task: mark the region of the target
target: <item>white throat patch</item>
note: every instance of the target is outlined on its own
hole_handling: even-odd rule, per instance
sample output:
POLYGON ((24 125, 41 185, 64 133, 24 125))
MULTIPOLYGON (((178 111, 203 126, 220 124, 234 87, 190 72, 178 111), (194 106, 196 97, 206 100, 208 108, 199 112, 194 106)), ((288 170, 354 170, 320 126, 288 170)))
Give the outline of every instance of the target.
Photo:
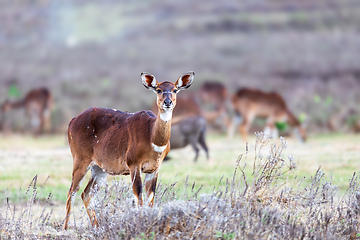
POLYGON ((166 122, 171 120, 172 116, 172 110, 168 110, 170 111, 167 111, 160 113, 160 119, 166 122))
POLYGON ((158 146, 153 143, 152 144, 152 145, 154 149, 154 151, 155 151, 159 153, 161 153, 166 149, 167 145, 163 146, 158 146))

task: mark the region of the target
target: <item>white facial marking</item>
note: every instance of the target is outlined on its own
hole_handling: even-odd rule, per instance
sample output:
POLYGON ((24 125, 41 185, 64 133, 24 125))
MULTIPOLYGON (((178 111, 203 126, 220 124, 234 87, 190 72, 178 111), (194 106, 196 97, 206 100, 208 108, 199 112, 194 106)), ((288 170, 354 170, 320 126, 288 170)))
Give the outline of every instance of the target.
POLYGON ((152 145, 155 151, 159 153, 161 153, 166 149, 167 145, 163 146, 158 146, 153 143, 152 144, 152 145))
POLYGON ((160 114, 160 119, 166 122, 171 120, 172 116, 172 109, 161 113, 160 114))
POLYGON ((119 111, 116 109, 111 109, 114 111, 119 111))

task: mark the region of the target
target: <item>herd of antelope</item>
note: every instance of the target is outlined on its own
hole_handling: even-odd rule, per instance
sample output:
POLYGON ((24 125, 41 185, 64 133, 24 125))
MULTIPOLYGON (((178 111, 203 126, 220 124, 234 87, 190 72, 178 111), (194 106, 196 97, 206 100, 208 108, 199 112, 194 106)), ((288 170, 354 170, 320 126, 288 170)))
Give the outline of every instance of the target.
MULTIPOLYGON (((137 205, 141 207, 144 203, 142 195, 144 186, 146 195, 146 204, 153 205, 159 169, 164 159, 170 151, 170 145, 173 149, 185 147, 190 144, 194 148, 196 161, 199 153, 198 144, 203 148, 209 158, 208 148, 205 139, 207 125, 217 126, 223 131, 227 132, 229 139, 233 136, 238 126, 241 134, 246 142, 250 125, 256 117, 267 118, 264 133, 274 137, 278 136, 275 124, 278 121, 285 121, 295 129, 300 139, 304 141, 306 137, 305 129, 291 112, 282 97, 276 93, 268 93, 253 89, 243 88, 238 90, 230 97, 226 88, 223 84, 216 82, 206 82, 196 91, 191 94, 177 97, 179 92, 190 87, 194 78, 194 72, 188 72, 181 75, 174 83, 166 81, 159 83, 154 76, 148 73, 141 73, 142 84, 158 96, 153 106, 153 111, 141 111, 134 113, 124 112, 112 109, 94 107, 86 110, 70 121, 68 128, 68 140, 73 160, 72 182, 68 194, 64 229, 67 229, 71 208, 72 201, 84 176, 91 168, 91 177, 81 196, 91 221, 94 226, 100 225, 94 211, 89 208, 92 192, 102 186, 108 175, 130 175, 133 191, 137 205), (141 176, 143 172, 145 176, 143 184, 141 176), (231 121, 229 115, 232 110, 233 116, 231 121), (213 110, 205 110, 210 106, 213 110)), ((49 90, 43 88, 30 91, 23 99, 15 102, 6 101, 2 106, 3 114, 14 108, 24 108, 36 133, 40 133, 49 129, 52 101, 52 97, 49 90)))

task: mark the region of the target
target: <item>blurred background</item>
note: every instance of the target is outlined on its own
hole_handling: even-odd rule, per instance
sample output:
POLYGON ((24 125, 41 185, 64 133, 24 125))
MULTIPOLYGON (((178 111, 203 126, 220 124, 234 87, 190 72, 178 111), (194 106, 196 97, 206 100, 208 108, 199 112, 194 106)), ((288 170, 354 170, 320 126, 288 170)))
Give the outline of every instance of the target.
MULTIPOLYGON (((175 81, 181 73, 192 70, 196 73, 194 84, 189 91, 196 91, 202 83, 209 80, 222 82, 231 94, 241 87, 252 87, 267 91, 275 91, 282 95, 295 115, 307 117, 309 132, 314 133, 330 131, 356 131, 356 124, 359 120, 360 78, 360 2, 355 0, 301 0, 208 1, 177 1, 155 0, 145 1, 113 0, 92 1, 82 0, 14 0, 10 1, 0 0, 0 101, 21 99, 33 88, 46 87, 51 91, 54 101, 52 112, 52 132, 65 132, 70 119, 91 106, 108 107, 131 112, 151 108, 155 96, 144 89, 140 81, 140 73, 144 71, 152 73, 160 81, 168 80, 175 81), (334 118, 337 126, 329 126, 329 118, 334 118)), ((15 112, 7 118, 8 125, 15 130, 23 129, 23 112, 15 112)))

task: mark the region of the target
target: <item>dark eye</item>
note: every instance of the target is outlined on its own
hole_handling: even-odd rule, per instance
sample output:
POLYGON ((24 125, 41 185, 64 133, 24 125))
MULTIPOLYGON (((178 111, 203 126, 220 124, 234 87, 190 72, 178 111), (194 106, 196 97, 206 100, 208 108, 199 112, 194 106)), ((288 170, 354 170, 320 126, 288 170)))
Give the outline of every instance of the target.
POLYGON ((158 89, 156 90, 158 94, 161 94, 162 92, 162 90, 158 89))
POLYGON ((178 91, 179 90, 175 89, 174 88, 173 93, 177 93, 178 91))

